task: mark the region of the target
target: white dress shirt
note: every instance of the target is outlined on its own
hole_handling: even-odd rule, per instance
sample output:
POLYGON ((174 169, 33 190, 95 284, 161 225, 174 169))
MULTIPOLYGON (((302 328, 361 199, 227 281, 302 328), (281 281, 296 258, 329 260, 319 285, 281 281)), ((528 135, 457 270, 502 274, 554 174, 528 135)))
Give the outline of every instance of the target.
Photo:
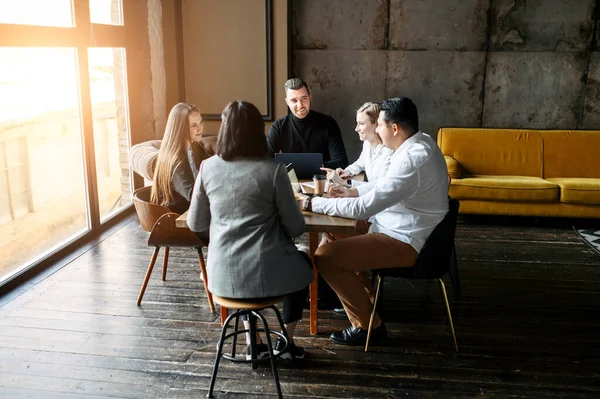
POLYGON ((372 188, 375 182, 380 177, 385 175, 390 163, 390 158, 394 151, 380 144, 373 150, 368 142, 363 142, 363 149, 357 161, 346 168, 345 171, 352 176, 356 175, 364 171, 368 180, 367 182, 355 180, 351 181, 352 187, 368 184, 366 187, 372 188))
POLYGON ((312 201, 312 208, 314 212, 357 219, 366 219, 371 217, 370 233, 379 232, 410 245, 419 252, 436 225, 441 221, 448 211, 448 174, 445 160, 437 145, 429 135, 419 131, 408 139, 391 155, 389 167, 385 176, 380 177, 368 192, 360 193, 362 185, 357 187, 360 196, 355 198, 325 198, 315 197, 312 201))

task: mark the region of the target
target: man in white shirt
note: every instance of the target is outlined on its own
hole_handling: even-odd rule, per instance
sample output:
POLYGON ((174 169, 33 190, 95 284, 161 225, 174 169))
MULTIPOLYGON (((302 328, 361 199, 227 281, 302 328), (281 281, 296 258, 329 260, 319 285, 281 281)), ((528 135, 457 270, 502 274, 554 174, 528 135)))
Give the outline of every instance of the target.
MULTIPOLYGON (((418 129, 418 109, 410 99, 403 97, 386 100, 382 103, 376 130, 381 137, 384 145, 394 151, 387 173, 378 179, 374 186, 364 185, 349 189, 333 188, 332 194, 350 198, 332 198, 310 197, 304 201, 304 208, 313 212, 358 219, 356 235, 350 236, 328 235, 332 241, 318 248, 315 257, 317 268, 339 297, 345 309, 352 326, 344 330, 332 333, 330 337, 336 343, 348 345, 365 345, 372 303, 369 294, 370 288, 360 273, 372 269, 406 267, 413 266, 426 240, 437 224, 441 222, 448 210, 448 174, 444 157, 432 138, 418 129), (366 218, 372 222, 369 227, 366 218)), ((374 342, 387 336, 385 325, 376 314, 371 338, 374 342)))

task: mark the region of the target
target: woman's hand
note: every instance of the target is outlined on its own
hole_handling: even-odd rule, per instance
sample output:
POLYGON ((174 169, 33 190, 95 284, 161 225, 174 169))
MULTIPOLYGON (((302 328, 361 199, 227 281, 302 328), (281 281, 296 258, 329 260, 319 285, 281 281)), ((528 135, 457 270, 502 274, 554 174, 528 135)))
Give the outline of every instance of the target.
POLYGON ((328 192, 329 196, 333 198, 344 198, 358 197, 358 191, 355 189, 349 189, 341 185, 337 184, 331 184, 329 187, 328 192))

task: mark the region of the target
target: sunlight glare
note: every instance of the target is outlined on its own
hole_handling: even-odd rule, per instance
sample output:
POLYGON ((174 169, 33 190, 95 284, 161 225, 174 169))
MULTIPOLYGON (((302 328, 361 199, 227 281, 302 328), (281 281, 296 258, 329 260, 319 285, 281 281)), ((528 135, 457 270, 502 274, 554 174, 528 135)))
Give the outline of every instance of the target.
POLYGON ((22 24, 43 26, 66 27, 74 27, 74 21, 71 0, 0 0, 0 23, 22 24))

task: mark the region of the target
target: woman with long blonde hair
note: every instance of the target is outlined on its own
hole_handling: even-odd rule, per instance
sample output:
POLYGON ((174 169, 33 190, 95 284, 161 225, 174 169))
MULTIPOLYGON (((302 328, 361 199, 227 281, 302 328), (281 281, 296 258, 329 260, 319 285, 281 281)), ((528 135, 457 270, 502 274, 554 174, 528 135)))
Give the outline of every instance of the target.
POLYGON ((200 142, 203 132, 202 117, 199 110, 195 106, 184 103, 178 103, 172 109, 169 115, 159 153, 156 162, 151 193, 151 202, 165 206, 177 213, 184 213, 189 207, 191 195, 200 164, 207 156, 200 142))

